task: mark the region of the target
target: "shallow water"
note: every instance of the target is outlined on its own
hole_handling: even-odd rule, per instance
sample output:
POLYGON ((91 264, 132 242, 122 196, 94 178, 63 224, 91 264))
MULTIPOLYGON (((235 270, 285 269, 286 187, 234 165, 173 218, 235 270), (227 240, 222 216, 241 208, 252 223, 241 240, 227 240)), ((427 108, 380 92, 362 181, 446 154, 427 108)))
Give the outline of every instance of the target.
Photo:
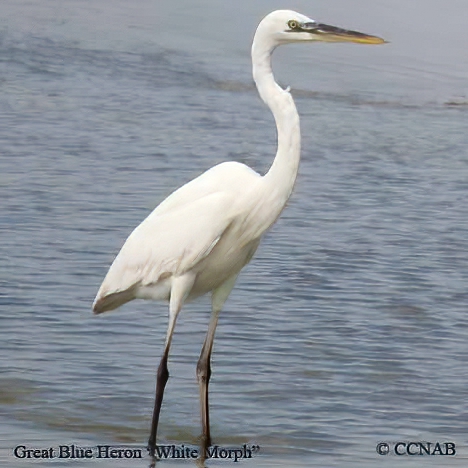
MULTIPOLYGON (((296 189, 286 211, 265 239, 252 263, 244 270, 222 314, 215 342, 211 391, 212 432, 215 442, 226 447, 258 443, 262 451, 244 466, 421 466, 420 457, 377 456, 375 448, 380 441, 453 441, 458 448, 456 457, 424 457, 424 466, 466 466, 468 456, 467 337, 468 138, 467 65, 461 58, 468 44, 461 13, 467 9, 463 2, 403 2, 317 2, 311 12, 309 2, 297 1, 291 6, 322 21, 381 35, 392 42, 379 48, 341 45, 293 46, 278 50, 275 63, 279 82, 290 84, 302 119, 303 157, 296 189)), ((4 205, 1 213, 0 328, 1 404, 0 459, 6 466, 30 466, 32 462, 13 458, 12 450, 18 443, 40 448, 74 443, 83 446, 106 444, 145 447, 153 403, 155 372, 165 337, 167 305, 136 301, 109 315, 92 317, 90 305, 111 261, 130 231, 172 190, 220 161, 239 160, 264 173, 275 151, 273 119, 258 98, 250 79, 249 46, 258 19, 281 2, 242 2, 233 7, 212 2, 183 3, 99 0, 92 3, 47 1, 3 0, 0 6, 0 196, 4 205)), ((200 430, 195 366, 209 319, 209 300, 205 298, 186 307, 178 320, 170 361, 171 378, 166 391, 160 427, 161 442, 195 445, 200 430)), ((228 462, 211 460, 208 466, 225 466, 228 462)), ((135 461, 133 466, 147 466, 147 460, 135 461)), ((55 466, 69 465, 69 461, 54 461, 55 466)))

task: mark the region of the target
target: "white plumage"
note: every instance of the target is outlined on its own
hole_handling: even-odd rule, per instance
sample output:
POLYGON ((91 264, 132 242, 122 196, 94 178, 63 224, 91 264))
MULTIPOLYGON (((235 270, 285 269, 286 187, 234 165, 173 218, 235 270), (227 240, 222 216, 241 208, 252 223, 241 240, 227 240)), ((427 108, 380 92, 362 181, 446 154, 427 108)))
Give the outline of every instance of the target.
POLYGON ((238 272, 250 260, 258 245, 261 236, 268 226, 268 219, 262 227, 256 217, 252 217, 252 213, 262 209, 262 193, 266 189, 263 178, 246 166, 235 162, 228 162, 216 166, 177 190, 159 205, 130 235, 112 265, 97 295, 93 308, 96 313, 114 309, 135 298, 159 300, 169 300, 172 280, 188 273, 196 274, 196 278, 186 300, 190 300, 215 289, 234 273, 238 272))

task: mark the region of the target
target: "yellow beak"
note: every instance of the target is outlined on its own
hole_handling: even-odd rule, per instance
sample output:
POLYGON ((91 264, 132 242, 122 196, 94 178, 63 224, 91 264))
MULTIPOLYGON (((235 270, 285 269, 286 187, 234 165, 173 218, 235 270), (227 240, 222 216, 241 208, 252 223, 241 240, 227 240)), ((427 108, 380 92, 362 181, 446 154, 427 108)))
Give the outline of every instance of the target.
POLYGON ((379 37, 362 33, 355 31, 347 30, 333 26, 317 23, 315 23, 312 28, 305 29, 312 34, 316 35, 321 41, 328 42, 351 42, 363 44, 382 44, 388 42, 379 37))

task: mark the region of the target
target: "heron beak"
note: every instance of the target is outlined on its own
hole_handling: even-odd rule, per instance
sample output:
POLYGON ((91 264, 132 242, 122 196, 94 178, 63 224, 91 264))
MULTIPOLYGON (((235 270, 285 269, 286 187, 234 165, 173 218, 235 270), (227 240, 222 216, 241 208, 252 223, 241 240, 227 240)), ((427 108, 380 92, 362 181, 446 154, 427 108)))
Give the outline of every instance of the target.
POLYGON ((347 30, 337 27, 319 23, 307 23, 302 25, 301 29, 315 35, 320 40, 326 42, 351 42, 363 44, 382 44, 388 42, 379 37, 366 34, 351 30, 347 30))

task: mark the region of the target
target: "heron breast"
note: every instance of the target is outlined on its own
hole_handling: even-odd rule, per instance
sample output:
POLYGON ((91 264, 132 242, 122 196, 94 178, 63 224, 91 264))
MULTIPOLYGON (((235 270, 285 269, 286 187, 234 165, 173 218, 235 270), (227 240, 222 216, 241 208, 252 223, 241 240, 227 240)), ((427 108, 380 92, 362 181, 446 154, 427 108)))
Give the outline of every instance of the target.
POLYGON ((207 293, 215 289, 221 285, 234 274, 238 274, 243 267, 249 262, 259 245, 260 239, 256 239, 243 246, 235 246, 221 239, 209 255, 196 266, 197 276, 188 299, 190 300, 207 293))

